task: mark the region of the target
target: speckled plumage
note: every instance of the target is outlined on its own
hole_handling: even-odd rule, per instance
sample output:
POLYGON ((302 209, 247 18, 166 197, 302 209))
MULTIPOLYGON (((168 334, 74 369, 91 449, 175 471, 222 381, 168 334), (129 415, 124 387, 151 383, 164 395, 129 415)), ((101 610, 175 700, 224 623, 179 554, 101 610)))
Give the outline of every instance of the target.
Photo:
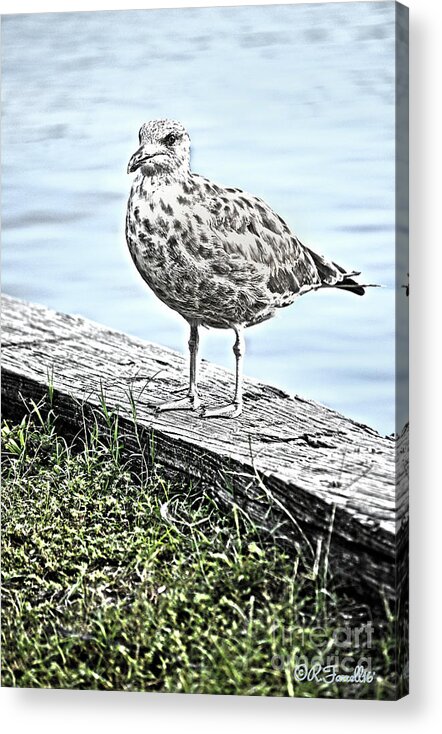
POLYGON ((299 295, 324 287, 340 287, 362 295, 364 289, 351 279, 359 273, 350 272, 318 255, 302 244, 285 223, 264 201, 237 188, 224 187, 190 171, 190 141, 187 133, 180 123, 168 120, 157 120, 144 124, 140 131, 140 147, 129 162, 128 172, 137 171, 128 203, 126 225, 127 243, 136 267, 145 281, 161 300, 184 317, 196 329, 201 325, 218 328, 233 328, 238 335, 242 328, 259 323, 273 316, 277 309, 291 304, 299 295))

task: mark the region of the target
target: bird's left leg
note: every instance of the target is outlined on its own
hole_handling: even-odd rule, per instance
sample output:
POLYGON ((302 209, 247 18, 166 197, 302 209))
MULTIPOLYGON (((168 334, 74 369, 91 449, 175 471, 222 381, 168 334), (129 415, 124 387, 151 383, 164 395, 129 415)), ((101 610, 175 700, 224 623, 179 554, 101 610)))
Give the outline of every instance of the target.
POLYGON ((200 400, 197 389, 198 357, 199 338, 198 323, 191 321, 190 328, 190 337, 188 342, 190 359, 189 378, 189 389, 187 394, 184 398, 160 404, 156 408, 157 413, 170 410, 197 410, 200 406, 200 400))
POLYGON ((237 417, 241 414, 243 405, 243 359, 245 351, 245 343, 243 331, 243 326, 233 327, 236 335, 236 339, 233 348, 236 362, 235 379, 235 391, 233 401, 227 405, 211 408, 204 408, 202 412, 202 417, 227 417, 232 418, 237 417))

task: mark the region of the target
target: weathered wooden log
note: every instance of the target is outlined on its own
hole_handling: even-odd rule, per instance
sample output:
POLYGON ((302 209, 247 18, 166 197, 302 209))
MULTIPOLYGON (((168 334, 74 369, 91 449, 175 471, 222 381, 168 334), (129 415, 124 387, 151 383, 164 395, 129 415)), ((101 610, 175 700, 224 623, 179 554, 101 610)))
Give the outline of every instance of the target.
MULTIPOLYGON (((390 598, 397 598, 405 581, 408 507, 407 460, 407 431, 397 440, 380 436, 377 432, 319 404, 246 378, 244 415, 237 419, 201 418, 189 412, 155 413, 155 405, 185 388, 187 369, 185 357, 169 349, 136 339, 80 317, 58 313, 44 307, 4 296, 2 300, 2 396, 4 413, 13 417, 23 412, 23 398, 38 400, 46 394, 50 375, 56 408, 65 425, 77 431, 85 411, 99 408, 103 396, 109 409, 118 410, 127 450, 140 452, 140 442, 147 463, 155 462, 167 476, 179 474, 209 490, 225 507, 234 501, 260 527, 272 533, 277 540, 295 547, 321 565, 327 557, 328 572, 366 594, 379 592, 390 598)), ((232 388, 232 373, 203 360, 199 379, 204 403, 220 402, 232 388)))

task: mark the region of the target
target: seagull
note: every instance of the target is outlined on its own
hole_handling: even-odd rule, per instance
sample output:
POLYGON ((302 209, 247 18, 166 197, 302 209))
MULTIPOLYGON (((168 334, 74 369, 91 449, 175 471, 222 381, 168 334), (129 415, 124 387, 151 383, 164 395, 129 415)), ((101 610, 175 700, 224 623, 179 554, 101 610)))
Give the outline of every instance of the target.
POLYGON ((157 405, 157 411, 192 410, 205 417, 238 417, 243 409, 242 381, 245 346, 244 329, 273 317, 278 309, 290 305, 297 297, 322 288, 338 288, 363 296, 365 288, 353 279, 361 273, 347 270, 313 251, 299 240, 283 219, 261 199, 238 188, 221 186, 190 170, 190 137, 184 126, 178 121, 162 119, 144 123, 139 132, 139 147, 129 160, 127 171, 135 174, 127 206, 126 239, 132 259, 141 276, 157 297, 186 320, 190 326, 189 351, 190 356, 189 385, 186 397, 157 405), (233 399, 225 405, 203 408, 198 392, 198 362, 199 330, 201 326, 234 330, 235 384, 233 399))

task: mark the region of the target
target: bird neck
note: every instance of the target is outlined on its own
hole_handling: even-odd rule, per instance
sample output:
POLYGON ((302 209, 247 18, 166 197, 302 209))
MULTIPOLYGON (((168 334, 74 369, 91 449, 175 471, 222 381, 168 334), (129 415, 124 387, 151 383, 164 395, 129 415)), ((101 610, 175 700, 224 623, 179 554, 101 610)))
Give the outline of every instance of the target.
POLYGON ((190 170, 186 167, 183 166, 172 171, 157 171, 150 175, 143 176, 141 173, 139 184, 145 193, 170 185, 183 184, 190 182, 191 174, 190 170))

